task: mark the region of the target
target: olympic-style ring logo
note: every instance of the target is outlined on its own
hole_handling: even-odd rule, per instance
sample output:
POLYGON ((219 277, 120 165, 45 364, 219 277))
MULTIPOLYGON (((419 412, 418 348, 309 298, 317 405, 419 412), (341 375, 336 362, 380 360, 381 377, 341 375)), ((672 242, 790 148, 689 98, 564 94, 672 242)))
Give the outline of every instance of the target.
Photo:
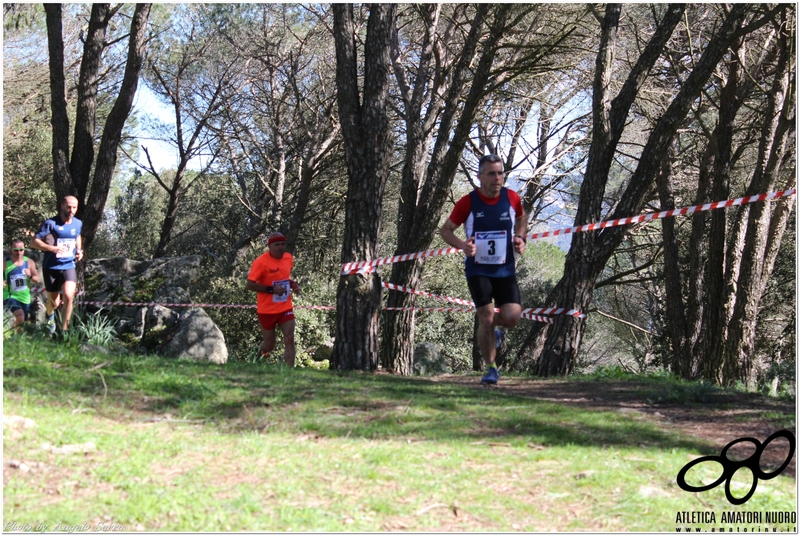
POLYGON ((774 433, 761 444, 757 439, 746 437, 735 440, 726 445, 718 456, 704 456, 691 461, 682 468, 677 477, 677 482, 680 488, 689 492, 703 492, 714 488, 726 479, 725 494, 729 502, 734 505, 740 505, 746 503, 754 493, 759 480, 769 480, 777 476, 788 466, 794 455, 796 444, 795 436, 789 430, 782 430, 774 433), (782 465, 772 472, 764 472, 760 467, 760 459, 762 453, 771 441, 781 437, 787 439, 790 447, 788 455, 782 465), (689 470, 704 462, 717 462, 723 467, 723 472, 717 480, 710 484, 698 487, 687 484, 685 478, 689 470), (731 484, 734 474, 742 467, 749 468, 753 475, 753 483, 747 494, 742 498, 736 498, 731 492, 731 484), (743 442, 749 442, 755 445, 755 451, 749 458, 739 461, 733 461, 727 457, 727 452, 735 445, 743 442))

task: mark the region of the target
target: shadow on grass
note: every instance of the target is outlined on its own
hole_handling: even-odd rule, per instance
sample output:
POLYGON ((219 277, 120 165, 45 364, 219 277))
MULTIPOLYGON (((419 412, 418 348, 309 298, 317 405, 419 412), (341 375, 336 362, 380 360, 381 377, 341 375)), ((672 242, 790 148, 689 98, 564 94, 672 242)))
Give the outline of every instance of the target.
POLYGON ((204 421, 224 432, 270 432, 275 430, 326 437, 444 441, 461 440, 527 444, 544 446, 567 445, 595 447, 635 447, 665 449, 682 448, 713 454, 713 447, 695 438, 664 430, 639 415, 621 414, 617 411, 538 400, 515 394, 440 381, 356 372, 344 373, 233 362, 220 366, 135 355, 120 356, 88 353, 75 347, 56 346, 48 341, 19 338, 6 342, 4 362, 4 389, 9 396, 27 395, 52 404, 93 406, 98 413, 113 412, 117 419, 137 419, 143 411, 157 418, 169 412, 173 417, 204 421))

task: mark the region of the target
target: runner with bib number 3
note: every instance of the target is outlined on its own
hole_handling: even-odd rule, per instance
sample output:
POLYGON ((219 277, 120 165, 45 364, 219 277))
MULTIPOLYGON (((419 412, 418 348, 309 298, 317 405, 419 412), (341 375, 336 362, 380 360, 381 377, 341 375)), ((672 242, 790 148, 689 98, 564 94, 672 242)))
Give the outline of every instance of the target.
POLYGON ((465 254, 465 273, 472 298, 475 303, 478 320, 477 340, 480 351, 488 370, 480 381, 485 384, 496 384, 499 377, 496 365, 496 350, 501 345, 502 331, 497 328, 502 326, 512 328, 518 324, 521 314, 521 299, 516 277, 516 255, 523 254, 526 244, 526 217, 520 198, 517 193, 504 187, 505 177, 502 160, 497 155, 485 155, 479 160, 478 177, 481 186, 458 201, 449 217, 440 230, 440 234, 448 245, 462 249, 465 254), (464 225, 466 240, 459 239, 454 232, 460 225, 464 225), (500 313, 495 313, 495 305, 500 313))

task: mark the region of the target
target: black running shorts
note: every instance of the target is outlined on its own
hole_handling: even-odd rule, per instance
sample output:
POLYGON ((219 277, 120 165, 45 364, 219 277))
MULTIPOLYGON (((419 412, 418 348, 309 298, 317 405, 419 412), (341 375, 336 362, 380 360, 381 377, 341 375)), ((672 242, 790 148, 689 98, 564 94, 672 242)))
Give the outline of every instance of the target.
POLYGON ((46 291, 52 293, 60 291, 65 281, 77 282, 77 274, 75 268, 72 268, 64 270, 54 270, 46 268, 43 268, 44 283, 46 291))
POLYGON ((515 276, 500 278, 495 278, 477 275, 477 276, 467 277, 467 281, 472 298, 478 308, 489 304, 493 301, 496 307, 501 307, 502 305, 510 303, 521 304, 520 291, 515 276))

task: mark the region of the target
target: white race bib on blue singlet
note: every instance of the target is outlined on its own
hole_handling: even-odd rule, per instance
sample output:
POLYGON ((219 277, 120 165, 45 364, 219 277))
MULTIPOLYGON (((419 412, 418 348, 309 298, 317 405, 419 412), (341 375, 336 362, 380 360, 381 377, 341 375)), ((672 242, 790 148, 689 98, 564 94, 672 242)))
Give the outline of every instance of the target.
POLYGON ((506 262, 507 246, 507 231, 475 232, 474 236, 476 248, 475 263, 493 265, 503 264, 506 262))
POLYGON ((72 238, 58 238, 57 243, 57 247, 66 247, 68 251, 61 253, 57 253, 56 256, 58 258, 70 258, 75 255, 76 243, 76 239, 72 238))

